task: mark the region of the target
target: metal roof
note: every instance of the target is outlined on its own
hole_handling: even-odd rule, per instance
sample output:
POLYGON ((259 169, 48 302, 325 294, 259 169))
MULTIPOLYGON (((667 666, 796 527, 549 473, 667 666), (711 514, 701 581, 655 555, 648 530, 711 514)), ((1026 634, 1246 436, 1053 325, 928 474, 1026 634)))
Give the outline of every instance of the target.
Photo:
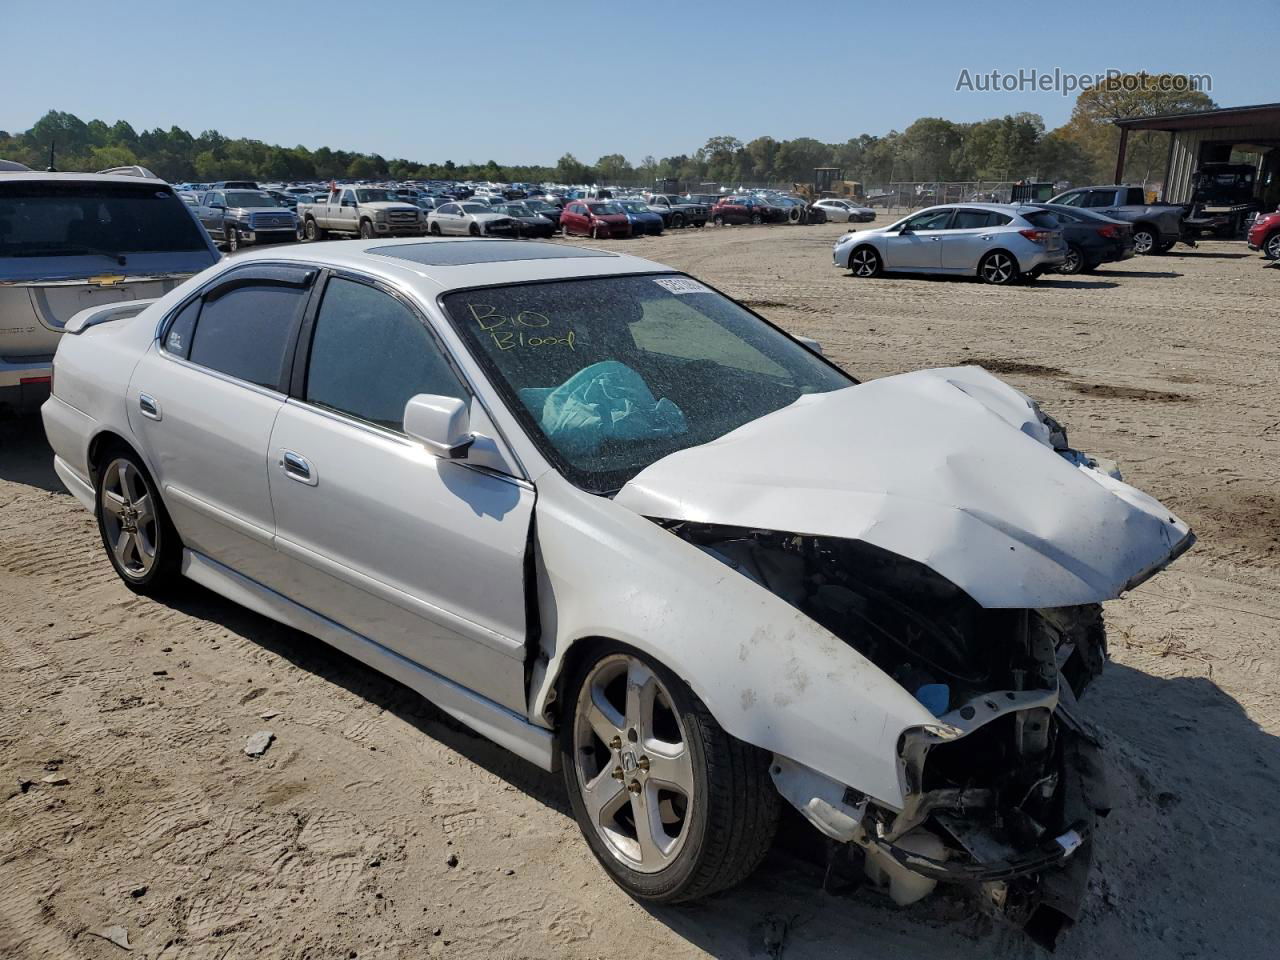
POLYGON ((1133 130, 1152 130, 1171 131, 1257 124, 1280 124, 1280 103, 1270 103, 1146 117, 1123 118, 1112 121, 1116 126, 1133 130))

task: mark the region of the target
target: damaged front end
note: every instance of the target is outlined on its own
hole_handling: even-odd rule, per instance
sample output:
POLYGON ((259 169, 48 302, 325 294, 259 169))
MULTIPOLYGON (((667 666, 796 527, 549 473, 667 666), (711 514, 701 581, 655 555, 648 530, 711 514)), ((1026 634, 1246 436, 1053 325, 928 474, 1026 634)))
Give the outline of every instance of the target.
POLYGON ((1103 667, 1106 637, 1099 604, 1047 609, 988 609, 925 565, 862 541, 681 521, 657 522, 784 600, 862 654, 928 708, 937 722, 908 728, 897 739, 897 759, 904 803, 898 808, 777 755, 772 770, 778 789, 822 833, 862 853, 866 875, 902 905, 925 897, 939 881, 965 884, 979 892, 985 904, 1050 948, 1064 925, 1076 918, 1087 887, 1094 819, 1109 809, 1099 747, 1071 711, 1078 696, 1103 667))

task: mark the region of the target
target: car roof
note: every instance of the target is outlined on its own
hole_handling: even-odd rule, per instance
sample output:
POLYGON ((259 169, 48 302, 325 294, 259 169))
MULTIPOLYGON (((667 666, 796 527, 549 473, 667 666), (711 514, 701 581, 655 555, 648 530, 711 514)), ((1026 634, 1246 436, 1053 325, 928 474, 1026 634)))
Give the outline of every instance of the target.
POLYGON ((130 184, 134 185, 149 184, 169 187, 168 182, 155 178, 148 178, 131 175, 53 172, 43 171, 12 171, 0 170, 0 183, 27 182, 76 182, 130 184))
POLYGON ((559 242, 473 238, 413 238, 394 240, 376 238, 368 240, 332 241, 296 246, 255 247, 226 262, 232 268, 259 260, 277 263, 289 262, 364 272, 394 284, 411 286, 430 299, 446 291, 481 286, 624 274, 674 272, 673 268, 630 255, 559 242))

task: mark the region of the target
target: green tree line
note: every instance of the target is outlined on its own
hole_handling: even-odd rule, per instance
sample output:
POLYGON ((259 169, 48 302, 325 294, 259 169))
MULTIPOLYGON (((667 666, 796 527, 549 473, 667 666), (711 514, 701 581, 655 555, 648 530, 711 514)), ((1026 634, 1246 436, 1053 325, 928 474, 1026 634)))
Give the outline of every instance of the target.
MULTIPOLYGON (((688 182, 774 184, 810 181, 814 166, 842 166, 846 177, 874 185, 900 181, 1012 180, 1023 179, 1111 182, 1118 134, 1111 119, 1212 108, 1214 102, 1202 92, 1161 92, 1153 82, 1135 92, 1119 79, 1080 93, 1068 123, 1049 132, 1040 114, 1021 112, 968 124, 935 117, 920 118, 902 130, 880 135, 862 134, 836 144, 805 137, 782 141, 765 135, 746 142, 729 135, 712 136, 693 153, 630 162, 622 153, 607 154, 589 165, 566 152, 555 165, 457 164, 450 160, 426 162, 329 148, 287 147, 247 138, 229 138, 212 129, 194 135, 176 126, 137 131, 126 121, 83 120, 65 111, 49 111, 24 133, 0 132, 0 157, 44 169, 53 145, 58 170, 93 170, 138 163, 172 182, 243 178, 278 181, 344 178, 643 183, 664 176, 688 182)), ((1141 181, 1162 175, 1168 134, 1146 131, 1131 139, 1124 179, 1141 181)))

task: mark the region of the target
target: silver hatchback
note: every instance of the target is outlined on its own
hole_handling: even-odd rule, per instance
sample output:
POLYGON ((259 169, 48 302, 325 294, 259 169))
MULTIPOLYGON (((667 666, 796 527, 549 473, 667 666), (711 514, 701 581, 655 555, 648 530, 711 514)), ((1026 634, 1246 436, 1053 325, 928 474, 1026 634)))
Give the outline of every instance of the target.
POLYGON ((872 277, 884 272, 897 272, 977 276, 986 283, 1007 284, 1035 277, 1060 265, 1067 254, 1062 229, 1053 214, 1031 206, 995 204, 948 204, 925 209, 882 228, 846 233, 833 247, 833 262, 860 277, 872 277))

